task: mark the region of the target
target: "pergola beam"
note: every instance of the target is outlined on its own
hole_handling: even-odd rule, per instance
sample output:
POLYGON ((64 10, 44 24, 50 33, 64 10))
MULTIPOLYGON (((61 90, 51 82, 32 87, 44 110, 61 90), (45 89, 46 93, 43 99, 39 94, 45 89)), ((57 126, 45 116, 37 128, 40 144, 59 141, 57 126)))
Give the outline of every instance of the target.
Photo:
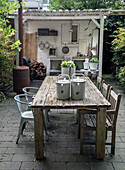
POLYGON ((96 25, 99 29, 100 27, 100 25, 93 17, 92 20, 96 25))
POLYGON ((102 79, 102 68, 103 54, 103 44, 104 30, 104 15, 102 15, 100 21, 100 35, 99 48, 99 75, 102 79))

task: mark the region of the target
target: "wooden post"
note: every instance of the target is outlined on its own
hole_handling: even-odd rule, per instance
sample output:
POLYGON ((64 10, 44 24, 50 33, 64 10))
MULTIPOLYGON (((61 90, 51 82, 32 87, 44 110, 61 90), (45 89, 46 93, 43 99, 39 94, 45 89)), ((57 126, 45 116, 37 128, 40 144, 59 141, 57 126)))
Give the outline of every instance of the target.
POLYGON ((105 155, 105 142, 106 128, 105 129, 106 121, 106 108, 101 107, 103 108, 99 108, 97 109, 97 113, 96 128, 96 154, 98 159, 104 159, 105 155))
POLYGON ((36 159, 43 159, 44 157, 44 140, 43 125, 43 110, 40 108, 36 108, 32 109, 34 110, 34 128, 35 144, 35 151, 36 159))
MULTIPOLYGON (((19 40, 18 35, 18 17, 19 16, 15 15, 14 21, 15 31, 16 29, 15 36, 15 41, 18 41, 19 40)), ((16 54, 17 52, 16 59, 16 66, 19 66, 19 51, 17 49, 16 54)))
POLYGON ((104 16, 102 15, 100 19, 100 40, 99 44, 100 42, 99 47, 99 75, 102 79, 102 68, 103 54, 103 43, 104 29, 104 16))

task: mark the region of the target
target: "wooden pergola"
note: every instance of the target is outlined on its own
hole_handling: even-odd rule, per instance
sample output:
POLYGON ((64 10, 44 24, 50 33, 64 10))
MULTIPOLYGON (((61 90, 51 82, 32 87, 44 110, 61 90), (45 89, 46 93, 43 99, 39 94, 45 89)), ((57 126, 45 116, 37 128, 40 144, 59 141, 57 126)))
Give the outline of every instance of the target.
MULTIPOLYGON (((104 28, 104 19, 109 15, 125 15, 125 10, 120 10, 102 9, 90 10, 92 9, 88 10, 76 10, 78 11, 70 10, 72 11, 67 10, 63 11, 64 10, 55 11, 57 10, 49 11, 34 11, 30 10, 23 13, 23 23, 28 20, 37 21, 35 20, 41 21, 54 20, 56 21, 61 20, 65 21, 66 20, 71 20, 75 21, 82 20, 92 20, 99 29, 100 30, 99 41, 99 75, 102 79, 102 70, 103 52, 103 46, 104 28)), ((15 24, 18 31, 17 24, 17 15, 15 15, 15 24)), ((18 58, 17 56, 17 60, 18 62, 18 58)))

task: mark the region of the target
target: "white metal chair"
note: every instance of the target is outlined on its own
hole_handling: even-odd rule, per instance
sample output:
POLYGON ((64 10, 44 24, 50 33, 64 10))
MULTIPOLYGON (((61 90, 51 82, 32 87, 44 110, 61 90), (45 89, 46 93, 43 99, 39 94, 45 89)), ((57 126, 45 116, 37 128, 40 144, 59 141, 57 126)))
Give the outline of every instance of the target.
MULTIPOLYGON (((32 100, 32 96, 23 94, 19 94, 21 95, 17 95, 13 98, 16 100, 19 112, 21 117, 20 124, 19 128, 18 135, 16 142, 17 145, 19 140, 21 134, 23 134, 23 131, 25 128, 27 121, 34 121, 34 118, 32 110, 29 110, 30 104, 32 100), (28 102, 26 98, 26 97, 28 97, 28 102)), ((45 123, 45 122, 43 119, 44 127, 46 134, 47 134, 45 123)))
MULTIPOLYGON (((32 95, 32 98, 34 98, 36 94, 39 89, 38 87, 25 87, 22 89, 24 93, 26 96, 27 103, 28 101, 29 103, 27 95, 32 95)), ((47 125, 49 121, 49 115, 48 114, 49 110, 45 109, 47 110, 44 110, 44 127, 47 135, 47 125)))

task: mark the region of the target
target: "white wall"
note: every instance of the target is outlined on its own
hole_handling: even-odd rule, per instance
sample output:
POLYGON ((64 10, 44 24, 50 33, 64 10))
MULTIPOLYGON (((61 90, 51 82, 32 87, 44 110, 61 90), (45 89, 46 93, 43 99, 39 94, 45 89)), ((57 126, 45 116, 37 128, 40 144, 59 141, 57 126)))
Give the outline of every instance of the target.
MULTIPOLYGON (((55 45, 56 47, 56 55, 57 57, 70 56, 76 56, 78 51, 79 51, 79 43, 75 44, 67 44, 67 45, 69 48, 69 53, 67 54, 63 54, 62 50, 62 46, 63 48, 64 44, 62 44, 62 39, 61 35, 63 36, 65 33, 61 34, 62 27, 61 25, 67 23, 68 25, 72 22, 70 21, 30 21, 29 19, 28 24, 28 33, 33 33, 38 31, 38 28, 45 28, 54 29, 58 31, 58 36, 38 36, 38 44, 39 46, 40 41, 42 41, 45 43, 47 40, 51 45, 55 45)), ((87 43, 88 46, 89 42, 91 46, 91 40, 92 36, 90 36, 88 35, 93 33, 93 42, 92 43, 94 47, 98 41, 98 33, 97 29, 96 31, 91 31, 97 26, 92 22, 88 25, 89 21, 87 20, 83 20, 85 21, 73 21, 73 24, 78 24, 79 26, 79 39, 81 40, 85 40, 87 43), (85 32, 85 30, 88 27, 88 28, 85 32)), ((43 62, 47 67, 48 68, 47 73, 49 74, 50 63, 49 60, 49 48, 48 50, 46 49, 41 50, 38 46, 38 54, 37 58, 38 62, 43 62)), ((70 31, 66 33, 68 35, 66 36, 70 36, 70 31)), ((86 50, 87 52, 87 49, 86 50)))

